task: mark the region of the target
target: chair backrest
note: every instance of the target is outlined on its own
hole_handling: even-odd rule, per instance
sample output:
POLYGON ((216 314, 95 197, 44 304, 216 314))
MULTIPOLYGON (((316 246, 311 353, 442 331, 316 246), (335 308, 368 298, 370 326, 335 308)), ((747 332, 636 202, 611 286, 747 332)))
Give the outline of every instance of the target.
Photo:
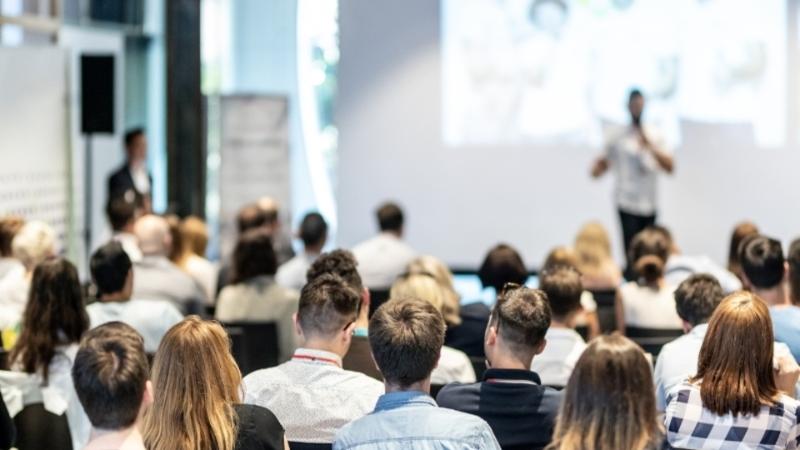
POLYGON ((17 431, 17 438, 15 446, 19 450, 72 450, 71 436, 66 415, 56 415, 46 410, 42 403, 36 403, 24 407, 14 418, 14 424, 17 431))
POLYGON ((374 313, 380 306, 388 301, 390 296, 390 291, 387 289, 370 289, 370 307, 369 316, 371 317, 374 313))
POLYGON ((435 399, 437 396, 439 392, 444 386, 443 384, 432 384, 430 388, 430 396, 435 399))
POLYGON ((289 442, 289 446, 290 450, 332 450, 332 444, 310 443, 293 442, 289 442))
POLYGON ((243 376, 257 370, 276 366, 279 362, 278 358, 279 352, 277 327, 274 322, 233 322, 223 324, 231 339, 233 356, 239 366, 243 376))
POLYGON ((617 330, 615 307, 615 303, 617 292, 615 288, 610 290, 596 290, 590 291, 592 294, 597 305, 597 315, 601 333, 606 334, 612 333, 617 330))
POLYGON ((469 358, 476 376, 476 380, 482 380, 485 372, 487 368, 486 365, 486 358, 482 357, 478 357, 470 356, 469 358))
POLYGON ((642 347, 644 351, 651 354, 655 360, 664 345, 684 334, 683 329, 657 329, 634 327, 626 327, 626 336, 642 347))

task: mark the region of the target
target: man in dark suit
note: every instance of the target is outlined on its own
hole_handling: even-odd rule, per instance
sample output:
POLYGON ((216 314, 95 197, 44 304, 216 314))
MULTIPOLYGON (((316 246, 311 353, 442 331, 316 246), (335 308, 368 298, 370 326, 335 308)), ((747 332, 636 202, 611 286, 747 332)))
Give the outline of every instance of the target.
POLYGON ((150 210, 152 178, 146 168, 147 140, 143 129, 135 128, 126 132, 124 139, 126 155, 126 163, 108 178, 108 192, 109 198, 123 197, 130 202, 141 198, 146 212, 150 210))

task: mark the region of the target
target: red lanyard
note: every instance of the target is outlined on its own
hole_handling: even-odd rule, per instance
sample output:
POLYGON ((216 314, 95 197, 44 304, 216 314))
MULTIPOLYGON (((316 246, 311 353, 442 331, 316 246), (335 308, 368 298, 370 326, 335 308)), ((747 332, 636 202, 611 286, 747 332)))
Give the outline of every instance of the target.
POLYGON ((336 360, 328 358, 314 356, 306 355, 302 355, 294 354, 292 360, 305 360, 315 362, 322 362, 328 364, 334 365, 338 367, 341 367, 339 362, 336 360))

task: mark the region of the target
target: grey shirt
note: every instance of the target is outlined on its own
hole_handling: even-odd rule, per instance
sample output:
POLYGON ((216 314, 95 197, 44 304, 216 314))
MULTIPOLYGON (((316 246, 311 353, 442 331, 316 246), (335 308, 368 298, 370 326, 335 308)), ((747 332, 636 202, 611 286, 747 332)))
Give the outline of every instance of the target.
POLYGON ((164 256, 147 255, 139 262, 134 265, 133 292, 132 298, 152 300, 162 300, 171 302, 182 314, 193 314, 202 312, 201 308, 206 302, 206 296, 200 285, 190 276, 164 256))

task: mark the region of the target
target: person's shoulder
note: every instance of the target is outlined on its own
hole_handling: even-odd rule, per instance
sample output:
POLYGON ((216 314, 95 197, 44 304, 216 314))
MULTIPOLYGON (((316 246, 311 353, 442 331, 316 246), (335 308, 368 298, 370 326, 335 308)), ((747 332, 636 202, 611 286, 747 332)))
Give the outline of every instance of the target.
POLYGON ((478 434, 484 433, 487 430, 491 431, 490 427, 486 421, 480 417, 476 415, 444 407, 438 407, 435 411, 430 419, 433 422, 448 422, 452 424, 457 424, 458 426, 449 428, 451 432, 460 434, 452 437, 457 438, 470 438, 478 434))
POLYGON ((344 376, 347 382, 353 387, 367 395, 375 394, 382 395, 385 390, 385 385, 381 382, 363 373, 350 370, 343 369, 344 376))
POLYGON ((457 410, 462 410, 467 403, 480 396, 482 383, 481 382, 471 383, 463 383, 455 382, 444 385, 436 396, 436 401, 442 408, 449 408, 457 410))
POLYGON ((248 395, 259 391, 275 382, 278 378, 282 376, 284 364, 269 368, 257 370, 245 376, 242 381, 242 384, 248 395))

